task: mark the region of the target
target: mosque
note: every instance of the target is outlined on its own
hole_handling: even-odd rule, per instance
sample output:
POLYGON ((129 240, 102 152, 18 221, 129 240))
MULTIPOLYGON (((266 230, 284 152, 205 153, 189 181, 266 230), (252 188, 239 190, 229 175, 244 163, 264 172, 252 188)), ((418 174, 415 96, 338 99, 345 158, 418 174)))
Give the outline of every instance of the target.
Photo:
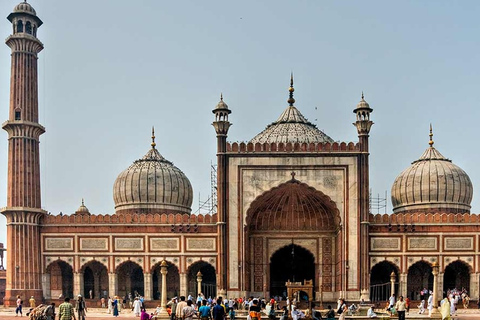
MULTIPOLYGON (((7 220, 7 249, 5 305, 14 305, 17 294, 26 297, 33 296, 39 301, 82 294, 88 299, 117 295, 140 294, 148 301, 161 299, 164 286, 168 297, 202 293, 212 296, 219 294, 230 297, 286 295, 287 287, 299 287, 308 299, 331 301, 343 297, 350 301, 383 301, 393 287, 396 293, 418 299, 419 290, 427 288, 439 296, 448 289, 464 287, 475 301, 479 298, 480 252, 480 218, 469 212, 474 189, 468 175, 435 148, 432 134, 423 154, 398 175, 392 186, 393 213, 380 215, 371 213, 369 203, 369 138, 373 108, 362 98, 353 110, 352 121, 358 133, 358 142, 337 142, 306 119, 295 105, 293 79, 290 85, 286 107, 279 117, 248 142, 228 143, 231 111, 222 97, 213 110, 213 126, 216 134, 217 154, 217 210, 216 214, 196 215, 191 213, 193 195, 192 186, 184 173, 161 155, 156 146, 154 133, 145 153, 119 174, 113 185, 115 212, 110 215, 92 214, 83 203, 73 214, 53 215, 42 209, 40 187, 39 138, 46 130, 38 121, 37 57, 44 47, 36 34, 43 23, 30 3, 22 2, 6 17, 12 24, 12 33, 5 41, 11 49, 11 81, 9 117, 2 126, 8 134, 8 178, 7 205, 0 210, 7 220)), ((346 130, 354 130, 345 119, 346 130)))

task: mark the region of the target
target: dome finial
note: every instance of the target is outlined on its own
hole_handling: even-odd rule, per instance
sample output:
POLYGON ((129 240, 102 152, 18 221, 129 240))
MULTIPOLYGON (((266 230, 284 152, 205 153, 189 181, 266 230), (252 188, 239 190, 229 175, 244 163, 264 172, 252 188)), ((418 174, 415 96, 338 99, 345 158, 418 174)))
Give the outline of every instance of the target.
POLYGON ((154 150, 156 146, 155 139, 155 135, 154 126, 152 126, 152 141, 151 145, 154 150))
POLYGON ((433 147, 434 142, 433 139, 433 135, 432 124, 430 124, 430 128, 429 139, 430 137, 429 143, 430 147, 433 147))
POLYGON ((223 101, 223 93, 221 93, 220 98, 221 101, 223 101))
POLYGON ((293 80, 293 72, 291 72, 290 86, 289 89, 289 99, 287 101, 291 107, 295 103, 295 99, 293 97, 294 88, 293 85, 294 81, 293 80))
POLYGON ((82 198, 82 206, 84 206, 84 198, 82 198))
POLYGON ((362 91, 361 99, 364 100, 364 92, 362 91))

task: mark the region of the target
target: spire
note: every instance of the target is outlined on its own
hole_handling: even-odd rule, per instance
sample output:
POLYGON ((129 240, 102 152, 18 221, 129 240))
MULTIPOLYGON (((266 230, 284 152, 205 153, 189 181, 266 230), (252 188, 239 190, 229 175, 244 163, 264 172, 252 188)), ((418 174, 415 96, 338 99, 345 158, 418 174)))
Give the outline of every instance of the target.
POLYGON ((220 98, 221 101, 223 101, 223 93, 221 93, 220 98))
POLYGON ((82 198, 82 200, 81 205, 84 206, 84 198, 82 198))
POLYGON ((289 99, 287 101, 291 107, 295 103, 295 99, 293 97, 294 88, 293 85, 294 81, 293 80, 293 73, 292 71, 291 75, 289 91, 289 99))
POLYGON ((155 139, 155 135, 154 126, 152 126, 152 141, 151 145, 154 150, 156 146, 155 139))
POLYGON ((361 99, 364 100, 364 92, 362 90, 361 99))
POLYGON ((433 139, 433 135, 432 124, 430 124, 430 128, 429 139, 430 137, 429 143, 430 147, 433 147, 434 142, 433 139))

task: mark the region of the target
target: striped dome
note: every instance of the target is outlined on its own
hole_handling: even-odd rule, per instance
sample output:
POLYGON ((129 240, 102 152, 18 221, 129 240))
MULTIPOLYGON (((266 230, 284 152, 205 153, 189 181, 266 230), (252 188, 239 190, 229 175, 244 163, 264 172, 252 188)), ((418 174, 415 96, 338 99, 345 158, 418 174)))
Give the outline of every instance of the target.
POLYGON ((471 207, 470 205, 473 194, 473 187, 470 179, 466 172, 446 158, 437 150, 433 146, 433 141, 430 141, 430 146, 422 155, 418 160, 414 161, 410 167, 405 170, 396 178, 391 190, 393 209, 393 213, 412 211, 435 212, 447 212, 460 213, 469 212, 471 207))
POLYGON ((184 173, 161 155, 155 147, 153 142, 152 147, 142 159, 137 160, 128 168, 119 174, 114 184, 114 199, 116 212, 129 212, 134 213, 139 212, 152 213, 156 212, 163 213, 190 213, 193 199, 193 191, 189 180, 184 173))

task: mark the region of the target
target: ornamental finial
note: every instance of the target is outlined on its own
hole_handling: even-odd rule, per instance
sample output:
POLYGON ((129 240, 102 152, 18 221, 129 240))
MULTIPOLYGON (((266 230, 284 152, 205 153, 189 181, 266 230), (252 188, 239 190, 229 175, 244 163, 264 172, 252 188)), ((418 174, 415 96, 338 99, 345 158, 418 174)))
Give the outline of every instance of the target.
POLYGON ((152 126, 152 137, 151 135, 152 141, 151 145, 154 150, 156 146, 155 139, 155 135, 154 126, 152 126))
POLYGON ((434 142, 433 139, 433 135, 432 124, 430 124, 430 128, 429 139, 430 137, 429 143, 430 147, 433 147, 434 142))
POLYGON ((362 91, 361 99, 364 100, 364 92, 362 91))
POLYGON ((289 99, 287 101, 291 107, 295 103, 295 99, 293 97, 294 88, 293 85, 294 81, 293 80, 293 72, 291 72, 290 86, 289 89, 289 99))

